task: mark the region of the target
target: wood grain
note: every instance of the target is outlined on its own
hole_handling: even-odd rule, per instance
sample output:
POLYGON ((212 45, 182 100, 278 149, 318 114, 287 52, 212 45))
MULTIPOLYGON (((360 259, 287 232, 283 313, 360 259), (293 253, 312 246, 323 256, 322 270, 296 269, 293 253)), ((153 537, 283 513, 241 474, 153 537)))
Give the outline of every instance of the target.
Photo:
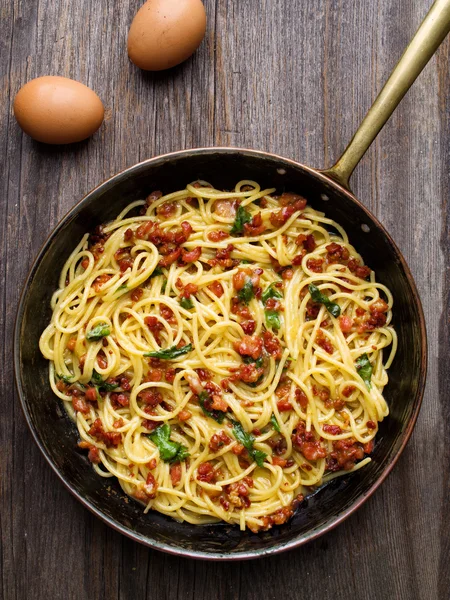
POLYGON ((242 564, 216 564, 180 559, 146 549, 112 531, 89 514, 60 485, 31 440, 15 394, 12 371, 12 331, 20 289, 35 254, 54 225, 77 200, 98 183, 121 169, 155 154, 193 146, 236 145, 272 151, 315 166, 328 166, 339 155, 430 5, 430 0, 283 0, 205 0, 208 17, 208 35, 196 55, 181 66, 162 74, 142 73, 127 61, 126 34, 140 1, 0 0, 0 149, 2 160, 0 223, 1 306, 0 499, 0 596, 6 600, 122 598, 265 600, 280 598, 444 600, 450 591, 450 523, 448 507, 450 492, 449 316, 450 312, 450 157, 449 40, 445 42, 362 161, 352 181, 356 194, 382 220, 401 248, 416 279, 426 313, 430 355, 428 383, 424 403, 413 437, 394 471, 382 488, 353 516, 326 537, 285 555, 242 564), (34 76, 55 73, 79 79, 97 91, 107 107, 107 121, 91 140, 68 147, 47 147, 24 136, 13 119, 11 103, 19 87, 34 76))

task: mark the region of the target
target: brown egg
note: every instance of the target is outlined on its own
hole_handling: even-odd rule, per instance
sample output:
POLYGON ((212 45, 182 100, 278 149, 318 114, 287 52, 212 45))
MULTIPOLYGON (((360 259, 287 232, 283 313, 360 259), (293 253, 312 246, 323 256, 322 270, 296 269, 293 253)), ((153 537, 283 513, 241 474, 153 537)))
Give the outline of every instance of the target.
POLYGON ((16 119, 23 131, 38 141, 50 144, 66 144, 81 141, 92 135, 102 124, 104 116, 104 107, 96 93, 82 83, 64 77, 54 76, 44 76, 32 80, 23 86, 16 95, 14 102, 14 112, 16 119))
POLYGON ((170 68, 184 61, 192 55, 200 44, 204 37, 206 28, 206 15, 202 0, 148 0, 140 9, 136 15, 130 27, 128 38, 128 54, 132 62, 143 70, 158 71, 170 68))

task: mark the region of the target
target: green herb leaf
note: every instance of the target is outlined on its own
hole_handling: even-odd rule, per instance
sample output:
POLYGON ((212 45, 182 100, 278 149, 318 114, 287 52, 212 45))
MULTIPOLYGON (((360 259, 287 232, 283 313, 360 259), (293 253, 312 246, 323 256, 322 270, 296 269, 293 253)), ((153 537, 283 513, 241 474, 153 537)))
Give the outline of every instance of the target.
POLYGON ((187 297, 181 297, 179 301, 181 307, 188 310, 193 308, 195 306, 194 305, 190 297, 186 298, 187 297))
POLYGON ((70 376, 70 377, 60 374, 57 374, 58 379, 63 381, 65 384, 70 385, 71 385, 73 377, 74 376, 70 376))
POLYGON ((254 449, 254 443, 255 439, 253 435, 250 433, 245 432, 241 423, 236 421, 232 421, 233 425, 233 433, 236 440, 244 446, 249 454, 257 464, 258 466, 262 467, 267 454, 259 450, 254 449))
POLYGON ((248 260, 246 259, 242 259, 240 262, 240 264, 253 264, 254 261, 248 260))
POLYGON ((116 291, 119 291, 128 289, 127 285, 126 284, 122 284, 122 285, 118 287, 116 291))
POLYGON ((172 360, 190 352, 192 349, 192 344, 188 344, 178 349, 177 346, 172 346, 172 347, 153 352, 145 353, 144 356, 148 357, 165 359, 166 360, 172 360))
POLYGON ((225 417, 225 412, 218 410, 209 410, 205 408, 205 402, 210 400, 210 396, 207 391, 204 391, 199 394, 199 403, 201 408, 205 415, 215 420, 220 424, 222 423, 225 417))
POLYGON ((240 205, 237 210, 234 223, 232 228, 230 232, 233 235, 241 234, 244 230, 244 224, 250 222, 252 218, 251 214, 243 207, 240 205))
POLYGON ((151 275, 150 274, 150 279, 156 276, 163 275, 163 272, 161 268, 162 267, 156 266, 151 275))
POLYGON ((102 323, 97 326, 89 331, 86 335, 86 339, 90 341, 97 341, 109 335, 110 335, 110 327, 107 323, 102 323))
POLYGON ((256 360, 254 359, 250 356, 243 356, 242 359, 245 364, 255 364, 256 368, 261 368, 263 365, 263 357, 261 356, 257 359, 256 360))
POLYGON ((355 364, 358 371, 358 373, 363 380, 366 386, 370 391, 371 387, 371 379, 373 371, 373 368, 366 353, 364 353, 357 359, 355 364))
POLYGON ((91 383, 99 389, 102 389, 107 392, 113 391, 119 387, 119 384, 115 383, 108 383, 107 381, 103 380, 100 374, 94 369, 92 375, 91 379, 91 383))
POLYGON ((272 424, 272 425, 275 430, 276 431, 280 433, 280 427, 278 422, 274 414, 272 414, 270 420, 272 424))
POLYGON ((316 303, 323 304, 331 315, 336 318, 341 314, 341 310, 339 305, 335 303, 330 301, 328 297, 325 294, 321 293, 317 286, 310 284, 308 287, 312 300, 316 303))
POLYGON ((250 300, 254 297, 254 291, 252 282, 250 278, 251 277, 248 277, 243 287, 239 290, 237 295, 239 299, 247 304, 248 304, 250 300))
POLYGON ((184 445, 170 440, 171 430, 169 424, 165 423, 159 426, 154 432, 148 435, 152 442, 158 447, 161 459, 165 462, 169 462, 173 463, 186 460, 189 456, 187 449, 184 445))
POLYGON ((265 310, 265 319, 267 327, 269 327, 276 330, 280 329, 281 325, 281 323, 279 315, 277 311, 271 310, 265 310))
POLYGON ((283 296, 281 292, 276 288, 274 283, 271 283, 266 289, 263 293, 261 298, 264 305, 265 305, 268 299, 273 298, 283 298, 283 296))

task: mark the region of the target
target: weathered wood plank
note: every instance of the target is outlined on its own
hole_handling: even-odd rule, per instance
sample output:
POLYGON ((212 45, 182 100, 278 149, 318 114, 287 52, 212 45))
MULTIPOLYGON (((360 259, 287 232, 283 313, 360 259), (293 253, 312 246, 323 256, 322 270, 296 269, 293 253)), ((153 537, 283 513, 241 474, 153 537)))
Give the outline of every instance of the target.
POLYGON ((58 482, 33 443, 15 397, 11 365, 12 330, 20 289, 35 254, 58 219, 83 195, 102 180, 125 167, 156 154, 192 146, 231 145, 269 150, 315 166, 329 166, 342 150, 428 8, 430 0, 323 1, 205 0, 209 20, 207 38, 195 57, 167 74, 143 74, 126 57, 126 33, 139 2, 4 1, 0 3, 0 104, 2 165, 0 223, 1 305, 0 436, 3 451, 0 463, 0 596, 9 599, 90 598, 242 599, 317 597, 336 600, 350 598, 446 599, 450 585, 450 522, 446 505, 450 493, 449 406, 450 219, 449 215, 450 161, 449 41, 440 49, 359 166, 353 181, 355 192, 389 229, 411 266, 424 303, 429 336, 430 370, 425 401, 413 438, 390 478, 370 501, 342 526, 316 542, 285 555, 243 564, 213 564, 180 559, 148 550, 110 530, 81 507, 58 482), (11 101, 20 86, 34 76, 59 73, 83 81, 97 91, 107 107, 107 122, 90 141, 62 149, 45 147, 20 134, 12 116, 11 101))

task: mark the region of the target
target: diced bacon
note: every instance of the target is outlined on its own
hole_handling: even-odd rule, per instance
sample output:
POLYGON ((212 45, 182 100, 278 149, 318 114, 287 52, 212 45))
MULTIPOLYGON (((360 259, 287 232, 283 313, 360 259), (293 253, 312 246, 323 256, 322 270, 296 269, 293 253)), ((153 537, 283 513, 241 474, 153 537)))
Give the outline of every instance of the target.
POLYGON ((161 392, 155 388, 147 388, 138 393, 138 398, 147 406, 155 407, 160 404, 163 400, 161 392))
POLYGON ((110 396, 112 406, 116 409, 129 406, 129 396, 125 394, 113 392, 110 396))
POLYGON ((318 272, 316 273, 322 272, 323 268, 322 269, 323 263, 323 259, 321 258, 313 259, 315 258, 309 258, 306 263, 306 267, 313 272, 318 272))
POLYGON ((175 487, 180 483, 182 475, 182 468, 180 463, 177 463, 170 466, 170 474, 171 480, 173 487, 175 487))
POLYGON ((162 192, 158 190, 150 193, 146 199, 146 206, 149 207, 157 200, 162 197, 162 192))
POLYGON ((287 460, 277 456, 273 456, 272 459, 272 464, 275 466, 279 466, 283 468, 286 466, 287 462, 287 460))
POLYGON ((95 279, 92 285, 93 288, 96 293, 99 293, 103 285, 109 281, 111 279, 112 275, 106 274, 102 274, 95 279))
POLYGON ((359 260, 355 258, 350 258, 347 264, 349 270, 362 279, 366 279, 370 274, 371 270, 369 267, 360 265, 359 260))
POLYGON ((325 336, 321 330, 319 330, 316 337, 316 341, 319 346, 329 354, 333 354, 334 350, 334 348, 327 336, 325 336))
POLYGON ((176 318, 172 310, 168 306, 164 304, 160 304, 160 314, 161 316, 167 323, 172 324, 176 324, 177 322, 176 318))
POLYGON ((244 223, 244 232, 246 236, 252 237, 259 236, 264 232, 266 228, 262 221, 262 216, 261 212, 260 212, 253 216, 252 220, 248 223, 244 223))
POLYGON ((222 447, 231 443, 231 439, 222 429, 220 431, 214 434, 211 438, 209 443, 209 447, 212 452, 216 452, 222 447))
POLYGON ((91 446, 91 447, 88 454, 88 458, 92 464, 98 464, 102 461, 101 460, 99 453, 99 449, 95 446, 91 446))
POLYGON ((332 242, 326 246, 327 254, 327 260, 329 264, 343 262, 349 259, 350 255, 348 249, 334 242, 332 242))
POLYGON ((369 304, 369 309, 372 314, 379 313, 384 313, 388 311, 389 307, 387 303, 383 300, 382 299, 378 299, 370 305, 369 304))
POLYGON ((147 475, 146 482, 144 486, 144 490, 147 495, 148 499, 154 499, 156 496, 158 485, 155 479, 155 478, 151 472, 150 471, 147 475))
POLYGON ((253 319, 249 319, 249 320, 242 321, 240 324, 242 329, 245 334, 251 336, 255 331, 256 327, 256 323, 253 319))
POLYGON ((341 433, 342 433, 342 431, 341 427, 337 425, 325 424, 324 424, 322 430, 323 428, 323 432, 328 433, 331 435, 337 435, 341 433))
POLYGON ((277 409, 281 412, 286 412, 292 410, 292 406, 289 400, 285 398, 280 400, 277 403, 277 409))
POLYGON ((296 402, 300 405, 302 409, 306 409, 308 405, 308 400, 306 394, 299 388, 298 387, 295 391, 295 398, 296 402))
POLYGON ((139 287, 132 290, 132 291, 130 295, 131 300, 134 302, 138 302, 141 298, 143 294, 143 289, 139 287))
POLYGON ((187 421, 192 417, 192 413, 186 410, 182 410, 178 415, 178 419, 182 422, 186 422, 187 421))
POLYGON ((69 339, 66 345, 66 347, 69 351, 73 352, 75 349, 77 338, 74 337, 69 339))
POLYGON ((339 320, 340 328, 342 332, 347 333, 351 331, 354 323, 352 318, 348 316, 344 315, 340 315, 339 320))
POLYGON ((233 370, 233 374, 229 378, 230 381, 241 381, 245 383, 256 383, 264 373, 264 369, 262 367, 258 368, 253 364, 241 364, 237 369, 233 370))
POLYGON ((164 267, 168 267, 176 261, 180 256, 182 252, 182 248, 177 248, 165 256, 163 256, 159 262, 159 266, 164 267))
POLYGON ((197 479, 200 481, 210 483, 215 480, 215 472, 213 466, 210 462, 206 462, 200 464, 197 469, 197 479))
POLYGON ((198 260, 199 259, 202 252, 202 248, 201 247, 197 247, 192 250, 188 251, 183 248, 182 251, 182 261, 185 263, 192 263, 198 260))
POLYGON ((220 230, 215 230, 210 232, 207 236, 207 237, 210 241, 215 243, 223 240, 229 237, 229 235, 226 231, 220 230))
POLYGON ((91 437, 95 437, 97 440, 101 441, 108 447, 113 446, 117 446, 121 440, 121 432, 105 432, 101 421, 98 417, 92 425, 88 432, 91 437))
POLYGON ((72 401, 73 407, 76 412, 81 412, 82 414, 86 414, 90 412, 90 409, 88 405, 84 399, 80 397, 72 396, 72 401))
POLYGON ((325 449, 320 442, 320 440, 317 440, 312 432, 307 432, 305 423, 300 420, 292 436, 292 441, 294 448, 300 452, 307 460, 316 460, 320 458, 325 458, 327 454, 325 449))
POLYGON ((219 298, 224 294, 224 290, 222 284, 218 281, 214 281, 206 287, 216 296, 219 298))
POLYGON ((220 200, 217 200, 214 205, 214 213, 219 216, 225 218, 234 219, 236 212, 238 204, 235 199, 224 199, 220 200))
POLYGON ((263 340, 258 337, 244 335, 240 341, 234 343, 234 348, 240 355, 247 356, 251 356, 255 361, 261 356, 263 347, 263 340))
POLYGON ((135 236, 138 239, 148 240, 148 237, 153 228, 155 224, 153 221, 146 221, 139 226, 136 231, 135 236))
POLYGON ((333 449, 329 456, 326 466, 327 470, 331 471, 346 470, 351 470, 355 465, 357 461, 362 459, 364 455, 364 450, 362 445, 353 438, 347 438, 333 441, 333 449))
POLYGON ((353 392, 356 388, 355 386, 351 385, 347 385, 342 391, 342 395, 346 398, 350 397, 353 392))
POLYGON ((269 331, 265 331, 263 335, 263 339, 264 347, 268 354, 276 360, 280 360, 283 353, 281 343, 277 337, 273 333, 269 331))
POLYGON ((211 410, 216 410, 220 411, 225 412, 228 410, 228 405, 226 401, 219 395, 221 394, 213 394, 212 399, 212 403, 210 404, 211 410))
POLYGON ((177 211, 178 205, 176 202, 165 202, 157 206, 156 210, 156 214, 163 219, 169 219, 175 215, 177 211))
POLYGON ((96 402, 97 400, 97 391, 95 387, 90 387, 86 390, 85 395, 85 397, 87 401, 92 402, 96 402))

